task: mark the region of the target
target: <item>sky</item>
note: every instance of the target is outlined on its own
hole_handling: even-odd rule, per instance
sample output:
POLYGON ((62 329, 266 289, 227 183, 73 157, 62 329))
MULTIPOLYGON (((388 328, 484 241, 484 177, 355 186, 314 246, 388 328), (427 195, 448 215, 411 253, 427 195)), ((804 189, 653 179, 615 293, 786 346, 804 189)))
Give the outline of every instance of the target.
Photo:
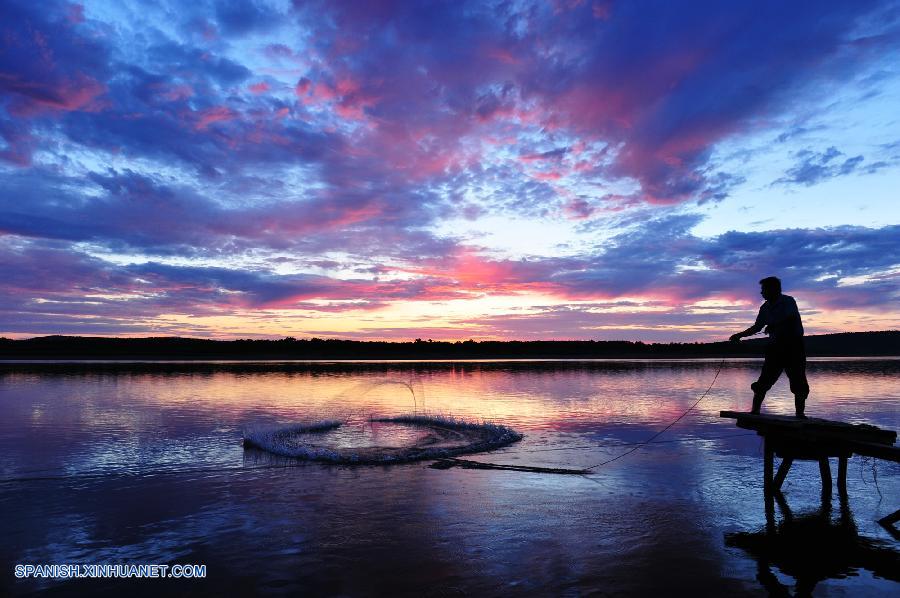
POLYGON ((566 339, 689 341, 721 340, 751 324, 761 301, 757 280, 776 275, 800 307, 807 334, 900 328, 900 2, 558 0, 445 2, 343 1, 41 2, 6 0, 0 4, 0 335, 17 339, 50 334, 235 338, 323 337, 367 340, 566 339))

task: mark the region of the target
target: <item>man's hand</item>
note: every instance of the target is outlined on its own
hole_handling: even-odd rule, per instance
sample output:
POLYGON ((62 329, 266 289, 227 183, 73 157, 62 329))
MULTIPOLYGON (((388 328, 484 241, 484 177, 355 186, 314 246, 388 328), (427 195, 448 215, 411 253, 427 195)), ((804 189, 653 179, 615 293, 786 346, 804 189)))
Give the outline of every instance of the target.
POLYGON ((731 335, 729 338, 730 341, 735 343, 741 341, 739 340, 743 337, 738 333, 731 335))

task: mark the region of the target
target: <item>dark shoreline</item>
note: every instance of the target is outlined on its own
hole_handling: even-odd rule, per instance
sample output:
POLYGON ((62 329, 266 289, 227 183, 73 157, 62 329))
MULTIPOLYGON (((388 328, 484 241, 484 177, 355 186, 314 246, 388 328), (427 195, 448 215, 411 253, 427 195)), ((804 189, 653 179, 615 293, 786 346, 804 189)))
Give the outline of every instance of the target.
MULTIPOLYGON (((392 342, 321 339, 239 340, 227 341, 173 337, 139 338, 121 338, 49 336, 20 340, 0 338, 0 360, 198 361, 325 360, 381 360, 576 359, 685 359, 739 357, 760 357, 767 341, 759 338, 736 343, 725 342, 703 343, 649 343, 625 341, 475 341, 451 342, 436 341, 392 342)), ((900 331, 880 331, 806 336, 806 349, 808 357, 875 357, 900 356, 900 331)))

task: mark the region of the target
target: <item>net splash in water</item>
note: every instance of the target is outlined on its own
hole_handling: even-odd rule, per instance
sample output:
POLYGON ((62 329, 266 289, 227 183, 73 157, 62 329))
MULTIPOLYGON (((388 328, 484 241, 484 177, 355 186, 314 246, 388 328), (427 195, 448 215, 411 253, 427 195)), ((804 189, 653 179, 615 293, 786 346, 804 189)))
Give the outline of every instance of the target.
POLYGON ((374 418, 358 424, 329 420, 246 430, 243 435, 243 444, 245 448, 262 450, 276 455, 306 460, 345 464, 386 464, 445 458, 488 451, 503 447, 522 439, 522 435, 505 426, 487 422, 472 422, 444 416, 405 415, 397 417, 374 418))

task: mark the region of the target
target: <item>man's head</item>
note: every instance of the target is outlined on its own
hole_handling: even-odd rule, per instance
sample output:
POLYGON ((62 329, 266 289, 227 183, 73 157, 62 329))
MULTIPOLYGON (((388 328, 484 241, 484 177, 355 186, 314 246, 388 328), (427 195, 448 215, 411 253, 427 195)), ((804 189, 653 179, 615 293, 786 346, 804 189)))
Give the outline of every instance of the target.
POLYGON ((760 280, 759 283, 761 286, 761 294, 765 300, 773 300, 778 298, 781 294, 781 282, 779 278, 772 276, 760 280))

